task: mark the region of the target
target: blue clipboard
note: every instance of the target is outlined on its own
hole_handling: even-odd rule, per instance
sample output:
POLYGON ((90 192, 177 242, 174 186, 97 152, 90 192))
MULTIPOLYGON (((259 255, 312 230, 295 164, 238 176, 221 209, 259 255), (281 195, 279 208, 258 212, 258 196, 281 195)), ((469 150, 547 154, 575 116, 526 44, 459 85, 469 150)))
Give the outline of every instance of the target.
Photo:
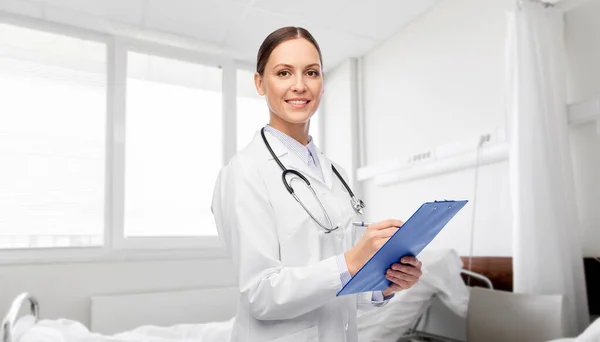
POLYGON ((424 203, 404 224, 349 281, 337 294, 337 296, 363 292, 385 290, 391 283, 384 275, 392 264, 398 262, 403 256, 417 256, 435 237, 452 218, 465 206, 468 201, 437 201, 424 203))

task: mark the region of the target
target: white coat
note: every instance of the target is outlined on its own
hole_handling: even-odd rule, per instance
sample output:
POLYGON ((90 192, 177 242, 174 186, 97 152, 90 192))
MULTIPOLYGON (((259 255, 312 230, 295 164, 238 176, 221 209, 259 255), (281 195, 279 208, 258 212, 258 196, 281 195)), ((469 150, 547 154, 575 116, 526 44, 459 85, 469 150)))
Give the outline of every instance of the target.
MULTIPOLYGON (((266 131, 265 134, 274 152, 286 168, 299 170, 310 182, 326 209, 334 225, 339 225, 340 229, 328 234, 318 226, 287 191, 282 181, 282 171, 268 151, 258 130, 250 145, 233 157, 227 166, 222 169, 216 182, 212 206, 219 235, 236 267, 240 294, 231 341, 280 341, 293 342, 298 341, 357 342, 357 308, 368 309, 378 305, 371 302, 371 293, 336 297, 336 293, 342 288, 336 256, 351 248, 357 237, 351 221, 359 219, 351 206, 349 194, 332 171, 330 161, 319 151, 318 156, 323 173, 324 183, 317 179, 305 164, 276 138, 266 131)), ((300 199, 321 222, 327 222, 318 204, 302 180, 294 176, 291 183, 300 199)), ((346 175, 339 166, 335 165, 345 179, 346 175)))

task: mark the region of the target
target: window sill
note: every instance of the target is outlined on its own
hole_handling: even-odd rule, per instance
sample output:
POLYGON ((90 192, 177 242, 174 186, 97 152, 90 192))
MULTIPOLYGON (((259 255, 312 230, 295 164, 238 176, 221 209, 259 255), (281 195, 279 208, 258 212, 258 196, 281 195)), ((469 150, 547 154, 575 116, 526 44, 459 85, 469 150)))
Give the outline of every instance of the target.
POLYGON ((0 250, 0 265, 25 265, 38 264, 91 263, 121 262, 144 261, 177 260, 204 259, 211 259, 226 258, 227 254, 223 248, 216 247, 193 249, 145 250, 121 249, 118 250, 105 247, 80 247, 76 248, 59 248, 0 250))

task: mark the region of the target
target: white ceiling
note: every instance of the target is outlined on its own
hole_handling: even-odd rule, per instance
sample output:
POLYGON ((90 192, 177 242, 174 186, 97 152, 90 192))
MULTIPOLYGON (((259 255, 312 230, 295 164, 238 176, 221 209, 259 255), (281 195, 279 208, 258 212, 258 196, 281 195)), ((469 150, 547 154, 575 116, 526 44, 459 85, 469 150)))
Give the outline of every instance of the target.
POLYGON ((271 31, 284 26, 301 26, 307 28, 316 38, 322 49, 325 67, 332 67, 347 58, 363 55, 403 28, 411 21, 442 0, 230 0, 7 0, 14 3, 20 2, 67 10, 116 22, 178 35, 210 43, 234 53, 234 57, 255 64, 256 53, 261 42, 271 31))

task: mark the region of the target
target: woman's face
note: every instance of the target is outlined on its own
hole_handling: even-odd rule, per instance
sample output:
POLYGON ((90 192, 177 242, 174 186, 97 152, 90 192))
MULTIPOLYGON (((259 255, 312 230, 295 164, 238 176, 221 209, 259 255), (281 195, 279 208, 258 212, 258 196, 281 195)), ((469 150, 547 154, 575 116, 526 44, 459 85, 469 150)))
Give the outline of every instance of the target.
POLYGON ((258 93, 265 96, 271 114, 271 118, 280 120, 292 124, 305 124, 318 109, 323 91, 323 79, 318 51, 310 42, 302 38, 286 40, 276 47, 272 52, 266 64, 263 75, 255 74, 255 83, 258 93))

